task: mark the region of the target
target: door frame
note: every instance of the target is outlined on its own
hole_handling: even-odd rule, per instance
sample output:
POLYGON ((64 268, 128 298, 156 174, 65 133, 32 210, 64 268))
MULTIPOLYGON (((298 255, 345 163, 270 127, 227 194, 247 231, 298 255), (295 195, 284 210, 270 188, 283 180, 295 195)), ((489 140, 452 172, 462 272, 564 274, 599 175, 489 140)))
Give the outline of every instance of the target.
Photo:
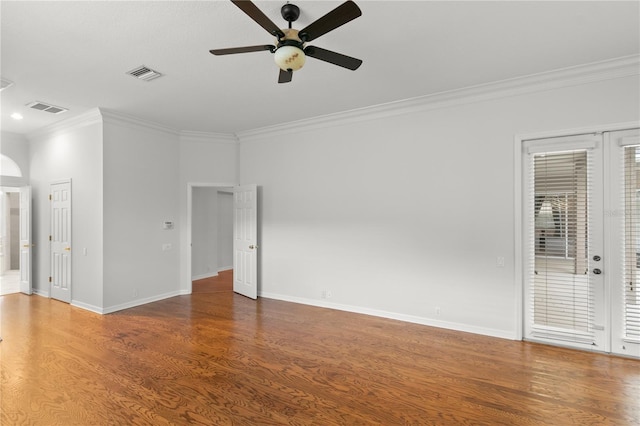
POLYGON ((187 221, 186 228, 187 236, 185 273, 184 278, 186 281, 186 287, 183 294, 192 294, 192 245, 193 203, 193 192, 194 188, 232 188, 238 186, 238 183, 201 183, 189 182, 187 185, 187 221))
POLYGON ((29 295, 33 294, 33 278, 32 274, 33 268, 33 239, 32 212, 33 208, 32 195, 32 189, 31 185, 21 186, 19 192, 20 196, 19 207, 20 214, 19 215, 19 253, 20 292, 29 295), (27 249, 26 262, 24 260, 25 247, 27 249), (26 227, 26 239, 24 239, 23 230, 26 227), (27 203, 26 208, 23 206, 23 201, 27 203), (23 212, 26 210, 26 217, 23 217, 23 212), (25 193, 27 197, 26 200, 23 200, 25 193), (26 280, 22 279, 26 276, 26 280))
MULTIPOLYGON (((523 263, 524 244, 527 240, 524 235, 525 230, 523 226, 524 221, 523 196, 525 189, 522 175, 525 156, 523 145, 525 141, 558 137, 575 136, 592 133, 600 133, 634 129, 640 127, 640 121, 625 122, 590 126, 586 127, 547 131, 525 134, 518 134, 514 136, 514 243, 514 273, 515 295, 515 340, 524 340, 524 325, 525 294, 524 289, 525 281, 523 263)), ((609 200, 605 196, 604 205, 605 212, 611 208, 609 200)), ((610 294, 606 293, 604 298, 610 301, 610 294)))

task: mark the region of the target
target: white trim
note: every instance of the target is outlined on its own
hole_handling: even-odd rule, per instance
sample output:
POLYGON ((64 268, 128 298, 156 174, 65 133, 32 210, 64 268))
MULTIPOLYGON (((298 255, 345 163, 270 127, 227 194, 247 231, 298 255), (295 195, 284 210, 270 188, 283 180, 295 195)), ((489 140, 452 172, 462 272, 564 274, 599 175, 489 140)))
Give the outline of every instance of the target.
POLYGON ((617 123, 599 124, 577 128, 553 130, 526 134, 519 134, 514 136, 521 141, 527 140, 531 140, 555 138, 570 136, 577 136, 589 134, 595 134, 605 132, 609 132, 633 129, 640 127, 640 120, 636 121, 633 121, 617 123))
POLYGON ((9 187, 19 187, 29 185, 29 183, 28 178, 24 177, 23 177, 0 176, 0 186, 9 187))
MULTIPOLYGON (((121 304, 103 308, 99 311, 94 311, 103 314, 107 314, 126 309, 170 298, 187 294, 182 291, 174 291, 154 296, 142 299, 139 299, 121 304)), ((92 310, 86 307, 91 305, 81 304, 84 306, 76 305, 74 301, 74 306, 81 307, 85 309, 92 310)))
POLYGON ((37 288, 33 288, 32 290, 32 294, 47 298, 50 298, 50 295, 48 291, 39 289, 37 288))
POLYGON ((236 135, 231 133, 197 132, 199 131, 180 131, 180 137, 181 141, 188 142, 213 143, 236 144, 238 143, 238 139, 236 135))
MULTIPOLYGON (((640 144, 640 137, 636 136, 630 136, 628 137, 624 137, 619 140, 618 145, 620 147, 634 146, 640 144)), ((640 128, 640 122, 637 127, 640 128)))
POLYGON ((355 313, 402 321, 417 324, 482 335, 512 340, 518 340, 516 335, 509 331, 493 329, 445 321, 436 320, 429 318, 367 308, 356 306, 325 302, 312 299, 303 298, 279 294, 260 292, 259 296, 265 298, 278 300, 307 305, 338 310, 355 313))
POLYGON ((93 312, 100 315, 104 314, 104 310, 98 306, 93 305, 85 303, 80 301, 74 300, 72 300, 70 304, 75 307, 85 310, 93 312))
POLYGON ((222 272, 230 270, 233 270, 233 265, 228 266, 220 267, 218 269, 218 272, 222 272))
POLYGON ((247 142, 269 137, 284 135, 303 130, 311 130, 354 123, 363 121, 380 119, 398 115, 465 104, 554 89, 631 76, 640 74, 640 55, 632 55, 614 59, 535 74, 428 95, 321 116, 235 133, 240 142, 247 142))
POLYGON ((146 120, 123 113, 108 109, 100 108, 99 110, 102 117, 103 123, 118 125, 124 127, 138 129, 142 129, 158 131, 171 134, 176 136, 180 135, 178 131, 172 128, 150 121, 146 120))
POLYGON ((191 280, 192 281, 204 279, 208 278, 217 277, 218 275, 217 271, 216 273, 210 273, 197 275, 192 277, 191 280))
POLYGON ((28 140, 36 140, 40 138, 50 137, 83 127, 95 124, 102 124, 102 118, 100 109, 96 108, 92 108, 86 112, 51 124, 27 134, 26 136, 28 140))
MULTIPOLYGON (((586 136, 593 136, 586 133, 585 140, 577 140, 573 142, 567 142, 563 143, 563 151, 554 150, 554 153, 558 154, 565 151, 569 152, 581 150, 593 150, 598 148, 600 144, 596 141, 586 139, 586 136)), ((534 145, 536 146, 526 146, 526 150, 527 154, 536 154, 543 153, 549 151, 552 147, 556 146, 555 142, 551 141, 552 142, 539 142, 534 145)))

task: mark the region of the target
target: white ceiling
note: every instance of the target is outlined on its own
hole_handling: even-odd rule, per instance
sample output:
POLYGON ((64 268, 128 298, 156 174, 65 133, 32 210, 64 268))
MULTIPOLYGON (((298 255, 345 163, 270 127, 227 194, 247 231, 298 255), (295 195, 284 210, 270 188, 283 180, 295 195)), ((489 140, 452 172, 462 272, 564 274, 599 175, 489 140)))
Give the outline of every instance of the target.
MULTIPOLYGON (((277 84, 278 71, 269 51, 227 56, 211 56, 209 49, 273 43, 272 37, 229 1, 4 1, 0 2, 1 76, 16 83, 1 93, 2 130, 25 134, 58 120, 76 116, 93 107, 103 107, 180 130, 232 133, 400 100, 562 68, 640 53, 640 2, 578 1, 561 2, 537 1, 458 2, 448 1, 357 1, 363 16, 309 43, 362 59, 365 63, 355 72, 310 58, 289 84, 277 84), (139 81, 124 73, 143 64, 164 74, 162 78, 149 82, 139 81), (70 109, 59 116, 29 109, 24 105, 35 100, 70 109), (21 112, 25 118, 17 122, 8 117, 13 112, 21 112)), ((339 5, 342 1, 296 1, 302 12, 294 27, 300 29, 339 5)), ((254 2, 275 22, 287 26, 279 13, 284 0, 254 2)))

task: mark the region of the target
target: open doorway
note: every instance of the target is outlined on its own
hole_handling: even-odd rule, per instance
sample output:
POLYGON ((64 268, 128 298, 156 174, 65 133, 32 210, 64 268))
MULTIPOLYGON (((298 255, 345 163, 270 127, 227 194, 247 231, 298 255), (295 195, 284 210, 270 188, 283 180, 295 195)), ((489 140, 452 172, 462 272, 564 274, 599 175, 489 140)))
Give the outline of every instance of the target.
POLYGON ((191 186, 190 221, 191 226, 190 233, 191 240, 190 279, 193 293, 231 292, 233 287, 233 186, 191 186))
POLYGON ((0 295, 12 294, 20 292, 20 189, 16 187, 0 187, 0 295))

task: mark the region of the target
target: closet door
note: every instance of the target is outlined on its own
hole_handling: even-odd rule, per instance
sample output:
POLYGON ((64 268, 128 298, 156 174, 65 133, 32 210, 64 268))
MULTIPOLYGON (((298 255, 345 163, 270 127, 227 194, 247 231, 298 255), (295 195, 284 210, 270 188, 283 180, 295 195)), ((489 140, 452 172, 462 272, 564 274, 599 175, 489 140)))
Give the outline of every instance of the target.
POLYGON ((524 146, 524 190, 523 203, 525 238, 524 257, 525 280, 524 335, 525 339, 598 351, 609 351, 609 340, 606 328, 609 313, 606 302, 603 231, 603 152, 602 135, 588 135, 525 141, 524 146))
POLYGON ((608 163, 611 171, 608 175, 610 180, 610 204, 606 211, 610 230, 607 243, 611 254, 606 268, 611 271, 608 275, 611 281, 611 352, 623 355, 640 357, 640 186, 640 131, 636 130, 613 132, 605 136, 610 152, 608 163))

